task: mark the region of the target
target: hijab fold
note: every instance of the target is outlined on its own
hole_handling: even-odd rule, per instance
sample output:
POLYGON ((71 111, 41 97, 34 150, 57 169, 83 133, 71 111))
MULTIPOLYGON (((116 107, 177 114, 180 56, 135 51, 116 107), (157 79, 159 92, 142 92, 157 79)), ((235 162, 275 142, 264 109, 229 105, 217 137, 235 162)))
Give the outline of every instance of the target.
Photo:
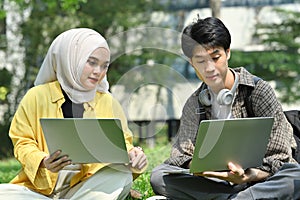
POLYGON ((106 76, 103 79, 94 90, 86 90, 80 81, 81 74, 90 54, 97 48, 105 48, 110 52, 107 42, 99 33, 91 29, 85 28, 77 28, 75 29, 71 29, 62 33, 54 39, 50 47, 42 64, 35 81, 33 85, 39 85, 58 80, 61 86, 72 102, 77 103, 81 103, 88 102, 93 100, 97 91, 108 93, 109 85, 106 76))

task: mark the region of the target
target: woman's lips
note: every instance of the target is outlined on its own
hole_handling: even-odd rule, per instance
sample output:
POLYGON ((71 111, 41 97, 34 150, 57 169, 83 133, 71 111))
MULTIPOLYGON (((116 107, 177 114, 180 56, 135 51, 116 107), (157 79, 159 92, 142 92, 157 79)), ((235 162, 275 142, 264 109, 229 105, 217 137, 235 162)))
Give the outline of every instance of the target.
POLYGON ((92 82, 96 82, 95 83, 99 81, 99 80, 100 79, 96 78, 89 77, 89 78, 92 82))

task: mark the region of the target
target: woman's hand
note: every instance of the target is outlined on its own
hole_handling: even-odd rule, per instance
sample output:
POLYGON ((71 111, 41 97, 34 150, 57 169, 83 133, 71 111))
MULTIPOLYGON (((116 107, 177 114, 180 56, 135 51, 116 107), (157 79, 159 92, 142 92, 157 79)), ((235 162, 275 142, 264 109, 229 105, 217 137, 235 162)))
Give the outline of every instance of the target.
POLYGON ((132 148, 129 152, 129 158, 131 162, 131 167, 136 169, 139 170, 143 169, 147 164, 148 162, 146 156, 143 151, 141 147, 136 147, 132 148))
POLYGON ((52 154, 45 157, 41 163, 41 167, 45 167, 46 168, 50 171, 54 173, 56 173, 60 171, 60 170, 66 166, 71 164, 71 161, 67 155, 61 155, 61 151, 59 150, 55 151, 57 152, 52 153, 52 154))

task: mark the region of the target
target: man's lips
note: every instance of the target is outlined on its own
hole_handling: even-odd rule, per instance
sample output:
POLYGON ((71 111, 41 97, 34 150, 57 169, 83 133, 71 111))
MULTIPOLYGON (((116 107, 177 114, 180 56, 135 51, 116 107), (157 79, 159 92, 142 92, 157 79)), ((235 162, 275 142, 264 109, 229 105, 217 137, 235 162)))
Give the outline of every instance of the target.
POLYGON ((218 75, 213 75, 209 76, 206 76, 206 79, 212 80, 218 77, 218 75))

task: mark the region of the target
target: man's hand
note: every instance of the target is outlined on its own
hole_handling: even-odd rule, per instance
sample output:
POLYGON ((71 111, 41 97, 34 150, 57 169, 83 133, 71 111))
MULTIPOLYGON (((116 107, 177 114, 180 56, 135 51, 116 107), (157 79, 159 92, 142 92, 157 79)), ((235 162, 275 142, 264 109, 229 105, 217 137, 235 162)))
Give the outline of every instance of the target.
POLYGON ((217 178, 234 183, 235 184, 239 184, 248 182, 256 180, 260 177, 258 177, 258 172, 262 170, 254 169, 247 169, 246 171, 238 165, 230 162, 228 164, 228 171, 217 172, 211 171, 207 171, 200 173, 195 174, 195 175, 200 176, 210 177, 217 178))
POLYGON ((131 162, 131 167, 136 169, 139 170, 143 169, 147 164, 148 161, 147 160, 146 156, 143 151, 141 147, 135 147, 129 151, 129 158, 131 162))
POLYGON ((67 155, 61 155, 61 151, 59 150, 57 150, 57 151, 48 156, 45 157, 41 163, 41 167, 45 167, 46 168, 50 171, 54 173, 56 173, 60 171, 60 170, 66 166, 71 164, 71 161, 67 155))

